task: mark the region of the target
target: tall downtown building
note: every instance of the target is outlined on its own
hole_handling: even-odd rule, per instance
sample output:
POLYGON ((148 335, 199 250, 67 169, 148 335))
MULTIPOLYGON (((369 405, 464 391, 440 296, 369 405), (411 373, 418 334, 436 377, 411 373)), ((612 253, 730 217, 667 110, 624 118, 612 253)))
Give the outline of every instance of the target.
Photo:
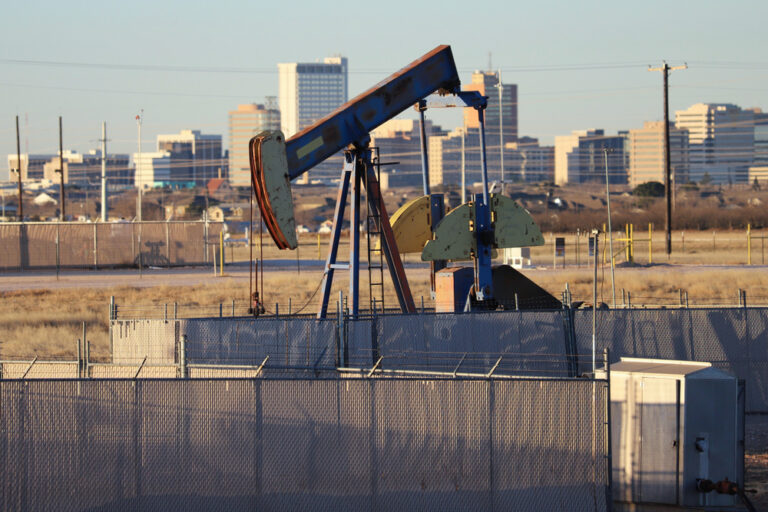
POLYGON ((276 107, 273 101, 268 101, 266 105, 252 103, 238 105, 237 110, 229 111, 229 148, 228 159, 229 171, 228 178, 231 186, 246 187, 250 186, 249 142, 252 137, 265 130, 274 131, 280 129, 281 119, 280 111, 276 107))
MULTIPOLYGON (((471 83, 464 86, 465 90, 477 91, 488 98, 488 104, 484 114, 486 134, 486 154, 490 180, 500 180, 501 174, 501 145, 505 145, 504 159, 505 181, 510 182, 517 179, 522 179, 519 164, 512 158, 507 158, 507 144, 518 142, 518 117, 517 84, 499 83, 499 73, 491 71, 476 71, 472 74, 471 83)), ((479 122, 476 109, 464 109, 464 126, 467 134, 479 129, 479 122)), ((479 150, 479 140, 474 136, 464 141, 469 141, 470 148, 479 150)))
MULTIPOLYGON (((289 138, 335 110, 348 100, 348 66, 346 57, 336 56, 325 58, 322 63, 278 63, 279 91, 278 98, 281 117, 281 129, 286 137, 289 138)), ((340 159, 332 157, 314 168, 315 175, 326 174, 332 176, 339 172, 342 166, 340 159)), ((309 175, 305 174, 299 179, 299 183, 309 183, 309 175)))
POLYGON ((685 110, 676 111, 676 127, 689 130, 689 176, 691 181, 700 181, 706 174, 716 183, 745 183, 748 178, 748 170, 754 159, 754 111, 744 110, 733 104, 698 103, 685 110))
POLYGON ((281 129, 286 137, 290 137, 332 112, 348 100, 348 71, 346 57, 326 57, 323 63, 278 63, 279 79, 279 107, 281 115, 281 129))
MULTIPOLYGON (((665 179, 664 124, 662 120, 652 122, 645 122, 642 129, 629 130, 627 140, 627 148, 629 164, 629 169, 628 173, 630 186, 635 187, 640 184, 653 181, 663 183, 665 179)), ((669 126, 671 175, 676 185, 689 181, 688 174, 688 134, 687 130, 669 126)))

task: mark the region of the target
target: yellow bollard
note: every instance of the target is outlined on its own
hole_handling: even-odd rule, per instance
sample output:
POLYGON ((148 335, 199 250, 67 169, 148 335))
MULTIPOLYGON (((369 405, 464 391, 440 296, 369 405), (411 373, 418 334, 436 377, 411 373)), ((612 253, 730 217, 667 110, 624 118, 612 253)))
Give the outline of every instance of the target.
POLYGON ((631 261, 630 244, 630 231, 629 224, 625 224, 625 261, 629 262, 631 261))
POLYGON ((630 262, 634 262, 634 225, 630 223, 630 262))
POLYGON ((649 222, 648 227, 648 244, 649 264, 652 264, 652 223, 649 222))
POLYGON ((751 252, 751 224, 747 224, 747 247, 748 265, 752 265, 751 252))

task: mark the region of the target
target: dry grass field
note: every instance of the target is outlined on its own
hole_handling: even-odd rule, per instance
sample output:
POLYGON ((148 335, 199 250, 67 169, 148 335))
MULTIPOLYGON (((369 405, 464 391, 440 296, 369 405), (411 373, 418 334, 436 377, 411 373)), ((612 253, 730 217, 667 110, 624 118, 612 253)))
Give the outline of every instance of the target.
MULTIPOLYGON (((4 307, 0 315, 0 359, 59 358, 74 359, 76 351, 76 340, 81 337, 82 323, 86 323, 94 359, 104 361, 108 359, 108 308, 110 295, 115 297, 121 317, 162 317, 166 310, 171 316, 175 302, 179 316, 218 316, 220 305, 225 316, 231 315, 233 299, 237 316, 247 314, 249 286, 246 272, 215 278, 206 272, 206 278, 197 284, 182 286, 167 285, 147 286, 147 275, 141 286, 62 287, 0 292, 4 307)), ((681 289, 687 291, 690 305, 723 304, 733 305, 737 303, 737 289, 746 290, 750 304, 768 304, 768 272, 740 267, 684 267, 660 265, 660 266, 616 269, 617 303, 621 304, 621 289, 630 291, 633 305, 638 306, 644 303, 652 305, 678 304, 681 289)), ((321 279, 321 271, 304 269, 300 274, 286 270, 265 272, 264 301, 269 312, 274 312, 276 302, 281 313, 315 313, 319 299, 316 292, 321 279)), ((525 274, 558 298, 567 284, 575 300, 592 301, 592 271, 587 268, 562 270, 540 269, 524 270, 525 274)), ((418 308, 424 296, 425 307, 430 307, 427 269, 409 269, 409 281, 418 308)), ((599 271, 598 300, 611 304, 610 270, 607 265, 599 271)), ((348 281, 343 273, 335 279, 328 311, 335 311, 339 289, 347 295, 348 281)), ((368 303, 367 271, 361 274, 361 302, 365 308, 368 303)), ((386 275, 386 293, 385 300, 387 307, 395 307, 397 303, 386 275)))

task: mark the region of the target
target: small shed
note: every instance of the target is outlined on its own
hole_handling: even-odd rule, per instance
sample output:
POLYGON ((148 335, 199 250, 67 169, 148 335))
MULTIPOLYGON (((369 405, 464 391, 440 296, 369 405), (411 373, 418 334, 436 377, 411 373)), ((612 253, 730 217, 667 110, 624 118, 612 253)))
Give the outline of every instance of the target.
POLYGON ((620 362, 610 366, 610 383, 613 497, 616 502, 627 504, 662 504, 680 507, 703 507, 714 510, 723 507, 733 507, 739 503, 737 496, 697 491, 697 480, 721 481, 727 479, 743 487, 744 480, 743 421, 743 389, 736 378, 706 362, 632 358, 621 358, 620 362))

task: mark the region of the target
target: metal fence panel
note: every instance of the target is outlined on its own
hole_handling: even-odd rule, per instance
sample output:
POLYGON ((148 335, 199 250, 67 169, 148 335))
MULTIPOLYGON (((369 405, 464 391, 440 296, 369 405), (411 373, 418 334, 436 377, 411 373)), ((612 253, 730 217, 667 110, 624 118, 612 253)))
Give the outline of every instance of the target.
MULTIPOLYGON (((552 376, 569 376, 569 364, 564 354, 571 354, 568 344, 570 332, 566 311, 513 311, 449 315, 388 315, 356 320, 345 319, 340 330, 337 319, 321 320, 285 317, 267 317, 256 320, 241 318, 204 318, 173 321, 147 320, 113 321, 115 362, 138 365, 147 354, 147 364, 175 364, 179 334, 187 334, 188 361, 192 364, 234 364, 259 365, 269 355, 267 367, 313 370, 335 368, 338 360, 353 368, 371 368, 381 356, 383 369, 476 373, 486 374, 493 369, 500 374, 552 376)), ((598 311, 597 353, 609 347, 614 361, 624 356, 706 361, 747 381, 747 412, 768 412, 768 308, 683 308, 679 309, 619 309, 598 311)), ((592 310, 573 310, 573 333, 576 345, 572 362, 581 361, 576 373, 590 371, 589 358, 592 348, 592 310)))
POLYGON ((608 487, 599 483, 608 481, 606 414, 607 384, 596 382, 583 386, 573 387, 566 381, 552 381, 543 386, 534 380, 520 383, 526 390, 520 394, 519 389, 501 386, 494 382, 491 411, 498 412, 493 419, 493 459, 499 463, 494 466, 494 509, 515 510, 607 510, 608 487))
POLYGON ((180 336, 187 335, 187 359, 191 364, 216 363, 241 364, 260 364, 269 355, 269 367, 296 368, 335 368, 337 355, 336 338, 336 323, 330 320, 280 318, 247 319, 228 319, 190 319, 178 320, 180 336))
MULTIPOLYGON (((98 246, 98 232, 95 224, 78 224, 62 223, 57 225, 59 236, 59 246, 60 256, 59 265, 63 268, 92 268, 99 259, 96 250, 98 246)), ((36 268, 51 268, 56 266, 55 255, 49 255, 44 260, 37 262, 36 268)))
POLYGON ((562 311, 542 311, 534 312, 477 313, 454 315, 387 315, 374 319, 375 327, 372 335, 366 321, 352 321, 349 330, 349 342, 360 359, 370 361, 375 358, 363 356, 375 346, 379 355, 384 357, 382 365, 388 369, 453 371, 458 367, 461 372, 476 373, 487 373, 498 363, 497 370, 502 373, 566 376, 567 371, 563 356, 566 339, 562 311))
MULTIPOLYGON (((605 348, 610 348, 612 361, 616 361, 623 356, 690 360, 708 362, 746 381, 746 412, 768 412, 768 308, 683 308, 678 309, 625 309, 598 311, 598 330, 596 342, 598 353, 605 348)), ((592 311, 578 309, 575 313, 575 332, 580 355, 590 353, 592 340, 592 311)))
POLYGON ((0 269, 9 270, 19 270, 21 267, 21 241, 22 237, 21 232, 23 226, 20 223, 15 225, 6 223, 0 223, 0 269))
POLYGON ((395 510, 491 510, 491 473, 496 461, 490 455, 488 388, 494 384, 483 381, 467 381, 456 384, 450 381, 385 381, 376 381, 373 387, 373 452, 375 473, 373 482, 376 501, 374 509, 395 510))
POLYGON ((210 249, 219 243, 219 234, 223 228, 221 223, 207 223, 196 221, 151 222, 81 223, 74 222, 28 223, 3 223, 0 227, 0 271, 59 268, 80 268, 136 266, 141 262, 145 266, 197 265, 210 262, 210 249))
POLYGON ((553 510, 606 510, 607 452, 602 433, 607 396, 606 381, 333 379, 324 380, 202 379, 198 380, 90 380, 0 381, 0 509, 5 510, 303 510, 553 510))
MULTIPOLYGON (((138 264, 136 256, 137 246, 133 239, 134 235, 134 223, 99 223, 94 225, 96 230, 96 239, 98 262, 98 266, 130 266, 138 264)), ((70 264, 74 265, 83 260, 74 259, 70 264)))

